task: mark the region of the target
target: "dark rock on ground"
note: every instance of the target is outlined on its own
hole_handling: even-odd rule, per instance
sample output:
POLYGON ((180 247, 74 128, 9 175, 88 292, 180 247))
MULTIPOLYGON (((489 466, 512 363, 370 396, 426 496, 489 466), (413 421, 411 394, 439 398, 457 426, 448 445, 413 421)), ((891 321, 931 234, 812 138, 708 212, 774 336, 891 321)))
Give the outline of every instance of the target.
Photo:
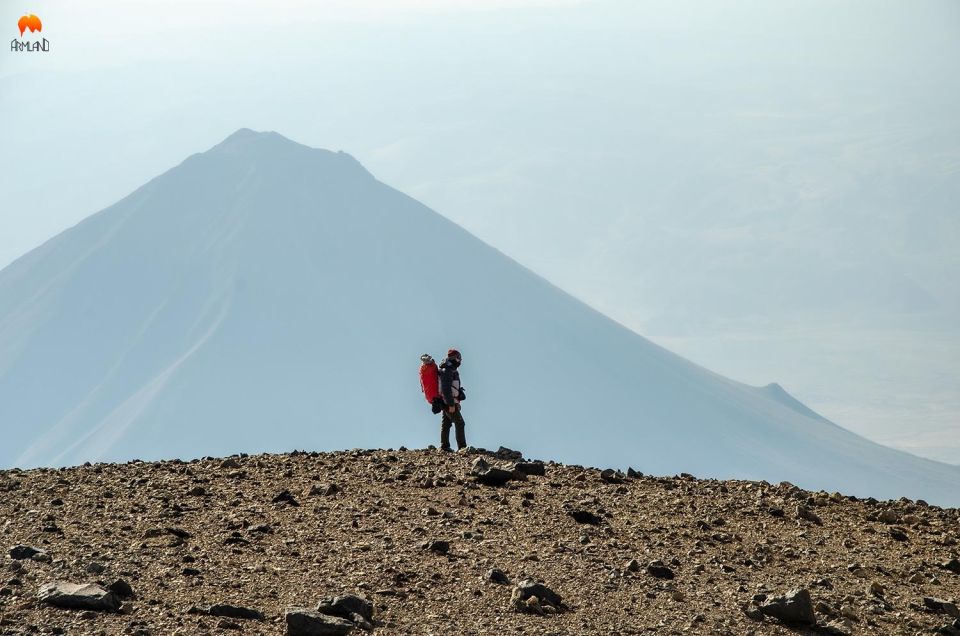
POLYGON ((561 596, 545 585, 537 582, 532 579, 524 579, 514 587, 511 597, 511 604, 514 609, 539 613, 544 613, 545 608, 549 608, 554 611, 560 611, 567 608, 562 602, 561 596), (536 601, 531 602, 532 598, 536 601))
POLYGON ((77 584, 61 581, 53 581, 40 587, 37 597, 40 602, 62 608, 114 612, 120 609, 121 602, 114 593, 95 584, 77 584))
POLYGON ((37 555, 46 553, 41 549, 25 545, 16 545, 11 548, 9 552, 11 559, 18 560, 30 559, 37 555))
POLYGON ((272 503, 286 503, 292 506, 299 506, 299 503, 292 494, 289 490, 284 490, 272 499, 272 503))
POLYGON ((330 597, 321 600, 317 607, 317 611, 323 614, 340 617, 351 620, 354 615, 358 615, 368 621, 372 621, 374 608, 372 603, 367 600, 355 595, 346 595, 342 596, 330 597))
POLYGON ((304 608, 289 608, 285 614, 286 636, 345 636, 355 629, 355 625, 351 621, 341 618, 324 614, 317 611, 304 608))
POLYGON ((576 522, 581 524, 598 525, 602 522, 602 518, 599 516, 588 511, 577 509, 578 510, 573 510, 568 513, 576 522))
POLYGON ((108 586, 108 590, 114 593, 119 599, 127 599, 136 597, 134 591, 128 582, 122 579, 118 579, 108 586))
POLYGON ((952 602, 931 597, 924 597, 923 602, 924 606, 934 611, 934 612, 946 614, 954 618, 960 619, 960 610, 956 604, 952 602))
POLYGON ((492 568, 486 572, 485 579, 490 582, 502 585, 510 585, 510 578, 501 570, 497 568, 492 568))
POLYGON ((675 575, 672 569, 667 566, 661 561, 656 560, 650 562, 647 566, 647 572, 654 577, 659 579, 670 580, 674 579, 675 575))
POLYGON ((539 476, 545 476, 545 465, 541 462, 518 462, 514 464, 514 471, 522 473, 526 475, 539 476))
POLYGON ((619 484, 624 482, 626 477, 622 472, 612 469, 605 469, 600 472, 600 480, 606 483, 619 484))
POLYGON ((759 606, 759 610, 765 615, 789 624, 806 625, 813 625, 817 622, 809 592, 805 589, 793 590, 782 596, 772 598, 763 604, 759 606))

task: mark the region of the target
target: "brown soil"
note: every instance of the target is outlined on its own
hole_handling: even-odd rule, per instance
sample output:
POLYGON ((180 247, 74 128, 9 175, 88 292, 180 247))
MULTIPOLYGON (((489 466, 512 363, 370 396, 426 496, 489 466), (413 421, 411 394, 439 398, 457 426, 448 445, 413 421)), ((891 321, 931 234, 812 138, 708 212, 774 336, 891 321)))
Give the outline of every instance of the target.
MULTIPOLYGON (((0 563, 0 634, 285 634, 284 611, 290 606, 314 607, 322 597, 351 593, 370 599, 375 605, 376 634, 822 634, 830 622, 840 634, 930 634, 953 623, 952 606, 926 607, 924 597, 955 601, 960 595, 960 574, 947 567, 960 554, 960 512, 911 501, 879 502, 758 482, 701 480, 691 477, 602 479, 599 470, 546 463, 546 474, 496 487, 476 483, 470 473, 474 454, 444 454, 431 450, 326 452, 150 463, 102 464, 74 468, 0 471, 0 536, 6 544, 0 563), (37 601, 39 586, 54 580, 109 583, 125 579, 137 594, 116 613, 58 609, 37 601), (820 627, 814 632, 757 615, 757 604, 795 588, 809 589, 820 627), (528 576, 557 591, 568 610, 546 615, 519 612, 510 605, 513 585, 528 576), (266 620, 223 618, 197 613, 218 602, 260 610, 266 620), (13 560, 6 552, 18 543, 43 549, 49 560, 13 560), (654 577, 646 566, 656 560, 676 574, 673 580, 654 577), (485 580, 491 567, 505 571, 511 585, 485 580), (596 516, 597 525, 575 521, 573 510, 596 516), (424 547, 430 541, 449 541, 448 553, 424 547), (273 499, 286 489, 297 504, 273 499)), ((486 455, 491 465, 506 463, 486 455)))

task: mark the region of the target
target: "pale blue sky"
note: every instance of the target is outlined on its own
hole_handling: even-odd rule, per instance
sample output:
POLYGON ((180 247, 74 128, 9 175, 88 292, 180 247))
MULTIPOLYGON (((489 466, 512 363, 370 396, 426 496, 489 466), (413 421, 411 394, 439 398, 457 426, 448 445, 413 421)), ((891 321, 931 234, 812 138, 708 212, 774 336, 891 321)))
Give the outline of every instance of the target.
POLYGON ((879 441, 960 464, 960 83, 960 5, 952 0, 910 2, 480 2, 435 0, 418 2, 42 2, 25 6, 4 1, 0 20, 16 38, 16 19, 26 10, 42 17, 50 54, 0 54, 3 154, 0 158, 0 267, 190 155, 206 149, 240 127, 274 130, 305 144, 350 152, 381 180, 415 197, 626 325, 713 370, 756 385, 774 381, 837 423, 879 441))

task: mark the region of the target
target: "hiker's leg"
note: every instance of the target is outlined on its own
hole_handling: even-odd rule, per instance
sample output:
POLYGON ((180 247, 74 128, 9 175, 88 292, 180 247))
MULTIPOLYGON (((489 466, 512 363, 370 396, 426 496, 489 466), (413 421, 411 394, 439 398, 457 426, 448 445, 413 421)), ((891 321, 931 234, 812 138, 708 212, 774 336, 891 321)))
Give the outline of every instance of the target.
POLYGON ((441 425, 441 449, 450 449, 450 444, 449 435, 452 422, 450 415, 445 408, 442 414, 441 425))
POLYGON ((459 405, 455 414, 452 414, 454 419, 456 438, 459 450, 467 446, 465 436, 465 422, 462 416, 459 405))

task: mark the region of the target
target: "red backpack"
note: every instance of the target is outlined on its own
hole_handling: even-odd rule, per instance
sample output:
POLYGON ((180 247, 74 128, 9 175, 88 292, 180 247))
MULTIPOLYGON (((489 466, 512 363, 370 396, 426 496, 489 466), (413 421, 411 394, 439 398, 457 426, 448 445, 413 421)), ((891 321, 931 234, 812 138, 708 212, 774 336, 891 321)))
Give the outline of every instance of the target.
MULTIPOLYGON (((442 400, 439 383, 439 371, 437 365, 431 356, 424 354, 421 357, 420 377, 421 389, 427 402, 435 408, 442 400)), ((433 412, 439 412, 439 409, 433 412)))

